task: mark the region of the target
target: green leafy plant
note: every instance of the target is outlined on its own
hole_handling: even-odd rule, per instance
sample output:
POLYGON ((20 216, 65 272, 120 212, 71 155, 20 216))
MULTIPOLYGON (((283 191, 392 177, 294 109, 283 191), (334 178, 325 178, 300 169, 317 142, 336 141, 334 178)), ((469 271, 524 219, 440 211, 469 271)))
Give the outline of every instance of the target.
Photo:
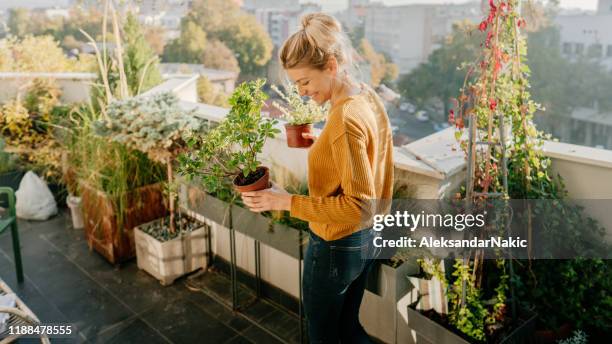
POLYGON ((33 79, 25 88, 24 94, 18 93, 17 97, 5 103, 0 110, 0 133, 6 144, 6 149, 18 154, 24 163, 24 167, 33 170, 43 176, 49 181, 59 182, 61 175, 61 160, 62 148, 59 142, 56 129, 58 123, 68 112, 67 107, 60 104, 59 98, 61 93, 57 85, 53 79, 33 79))
POLYGON ((293 85, 288 86, 285 92, 281 91, 275 84, 270 87, 284 100, 285 104, 281 104, 275 101, 271 104, 283 113, 285 121, 286 119, 290 125, 296 125, 311 124, 319 122, 325 119, 328 108, 328 106, 319 106, 314 100, 310 99, 306 101, 302 99, 298 91, 297 86, 293 85))
POLYGON ((4 141, 0 139, 0 174, 10 172, 16 170, 18 167, 18 160, 19 160, 17 156, 4 151, 5 145, 4 141))
POLYGON ((580 330, 578 330, 573 332, 572 337, 562 340, 558 341, 557 344, 587 344, 588 342, 588 338, 587 334, 580 330))
POLYGON ((92 98, 90 104, 81 106, 71 114, 65 141, 65 146, 68 152, 68 163, 67 170, 71 171, 79 181, 78 186, 86 185, 107 195, 113 204, 119 230, 124 230, 123 226, 130 200, 130 193, 139 187, 159 183, 167 178, 163 165, 149 158, 146 154, 104 137, 97 135, 94 131, 94 123, 108 118, 108 107, 113 101, 129 99, 133 92, 141 92, 145 84, 149 87, 154 86, 145 80, 153 80, 147 77, 153 68, 156 59, 145 60, 143 55, 135 54, 123 54, 124 49, 118 16, 112 1, 105 1, 101 35, 102 48, 100 50, 96 40, 83 30, 79 30, 89 41, 94 49, 98 78, 92 89, 92 98), (108 27, 112 27, 115 48, 111 54, 107 46, 108 27), (130 61, 133 56, 136 60, 130 61))
POLYGON ((123 145, 130 149, 145 153, 151 160, 167 165, 167 192, 170 214, 170 224, 169 228, 172 235, 176 232, 174 224, 175 203, 174 180, 174 169, 173 164, 178 154, 186 148, 186 139, 194 133, 203 133, 207 125, 207 122, 194 116, 193 112, 181 109, 178 104, 178 98, 171 93, 159 93, 147 98, 137 97, 113 102, 108 105, 105 118, 98 120, 93 124, 94 132, 101 136, 107 137, 112 141, 123 145))
MULTIPOLYGON (((578 207, 567 200, 567 193, 560 177, 554 177, 551 168, 551 160, 542 153, 543 141, 551 137, 536 129, 533 121, 534 113, 541 108, 530 96, 530 71, 527 65, 527 46, 524 35, 519 31, 527 25, 518 12, 519 1, 513 0, 507 1, 489 0, 489 16, 477 28, 486 34, 478 60, 464 66, 468 69, 464 84, 455 103, 455 109, 449 112, 449 121, 457 127, 456 137, 467 156, 477 160, 468 161, 474 168, 473 195, 468 192, 462 195, 472 199, 475 193, 505 192, 503 185, 503 149, 507 158, 508 188, 506 198, 517 199, 545 199, 547 202, 527 202, 525 214, 519 219, 531 237, 534 227, 554 246, 580 255, 587 251, 610 252, 606 245, 593 244, 603 242, 601 227, 578 207), (475 141, 496 143, 487 150, 478 151, 475 145, 469 146, 463 133, 469 119, 474 124, 471 128, 475 141), (507 127, 509 140, 502 141, 502 133, 507 127)), ((601 259, 514 261, 518 265, 517 274, 511 282, 524 307, 534 308, 539 315, 540 326, 554 329, 567 322, 605 332, 610 330, 608 323, 612 320, 612 304, 608 296, 611 290, 609 272, 603 276, 594 272, 596 267, 606 272, 607 265, 601 259), (597 321, 586 320, 592 310, 597 309, 597 321), (588 296, 584 289, 597 290, 597 297, 588 296), (573 290, 567 296, 565 290, 573 290), (579 275, 590 276, 581 279, 579 275)), ((506 298, 503 291, 507 289, 508 277, 498 261, 497 274, 501 277, 496 294, 498 314, 502 317, 506 298)), ((473 263, 461 267, 479 275, 485 270, 482 265, 473 263)), ((463 285, 469 289, 470 279, 463 278, 463 285)), ((488 316, 487 325, 496 319, 488 316)))
POLYGON ((244 185, 256 180, 261 173, 259 168, 261 164, 258 158, 267 139, 275 137, 280 131, 274 127, 277 123, 276 119, 264 118, 261 114, 261 109, 267 96, 261 89, 266 81, 262 79, 246 82, 237 87, 229 100, 231 108, 226 118, 217 126, 204 135, 193 135, 187 142, 192 151, 179 155, 180 172, 191 178, 199 178, 208 192, 214 193, 229 189, 226 187, 236 180, 242 181, 244 185))

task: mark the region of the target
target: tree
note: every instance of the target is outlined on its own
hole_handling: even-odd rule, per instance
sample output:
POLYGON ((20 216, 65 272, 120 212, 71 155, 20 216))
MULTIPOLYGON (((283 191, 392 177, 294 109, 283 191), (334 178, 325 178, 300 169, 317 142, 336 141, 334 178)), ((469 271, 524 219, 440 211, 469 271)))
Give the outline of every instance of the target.
POLYGON ((388 61, 385 55, 377 52, 373 47, 368 40, 363 38, 359 46, 359 52, 365 60, 369 63, 371 71, 371 82, 373 86, 378 86, 384 81, 387 85, 398 77, 398 66, 388 61))
POLYGON ((207 35, 205 31, 193 21, 188 19, 182 21, 181 28, 181 33, 180 37, 171 41, 164 49, 164 61, 170 62, 199 63, 203 54, 207 44, 207 35))
POLYGON ((9 17, 7 23, 7 25, 11 34, 17 37, 22 37, 29 33, 31 28, 29 24, 30 22, 30 13, 27 9, 23 8, 10 8, 9 11, 9 17))
POLYGON ((207 104, 223 107, 229 106, 228 100, 228 96, 210 82, 208 78, 204 76, 200 76, 197 83, 197 88, 198 98, 200 102, 207 104))
POLYGON ((444 105, 444 118, 450 110, 452 105, 451 99, 463 85, 467 70, 460 68, 465 61, 474 61, 482 39, 482 34, 476 30, 473 23, 466 21, 454 25, 452 34, 446 39, 442 46, 431 54, 426 62, 421 64, 409 73, 401 77, 397 84, 402 95, 417 105, 421 107, 433 100, 440 102, 444 105))
POLYGON ((155 26, 150 26, 145 29, 144 35, 146 40, 153 50, 157 55, 162 55, 164 51, 164 48, 166 44, 166 41, 164 37, 165 30, 163 27, 155 26))
POLYGON ((264 73, 263 69, 271 58, 273 45, 269 36, 252 15, 243 15, 233 21, 230 25, 218 34, 218 38, 226 44, 231 50, 235 52, 241 70, 245 75, 255 76, 264 73))
POLYGON ((574 62, 569 61, 563 57, 559 48, 561 45, 559 28, 550 26, 529 34, 528 48, 530 55, 528 64, 532 72, 532 92, 535 98, 544 106, 548 113, 554 116, 571 114, 578 107, 594 107, 596 103, 603 111, 612 110, 612 103, 609 96, 609 91, 612 86, 612 74, 605 72, 605 68, 594 62, 584 58, 574 62))
POLYGON ((11 38, 5 40, 0 44, 3 48, 0 57, 0 71, 46 72, 67 72, 77 70, 80 60, 72 60, 68 58, 55 40, 50 36, 33 36, 27 35, 23 39, 11 38))
POLYGON ((218 40, 210 40, 202 56, 201 62, 205 67, 210 68, 231 71, 239 73, 240 69, 238 62, 232 50, 227 47, 224 43, 218 40))
POLYGON ((238 61, 241 72, 251 76, 263 74, 263 69, 271 58, 273 46, 268 34, 252 15, 241 12, 239 7, 233 1, 217 0, 195 0, 188 15, 189 19, 205 30, 209 39, 215 39, 222 42, 233 51, 238 61))
POLYGON ((140 25, 135 16, 129 13, 124 26, 124 35, 125 47, 124 58, 126 76, 130 93, 134 95, 145 91, 153 87, 161 82, 161 75, 158 68, 158 58, 146 41, 140 25))

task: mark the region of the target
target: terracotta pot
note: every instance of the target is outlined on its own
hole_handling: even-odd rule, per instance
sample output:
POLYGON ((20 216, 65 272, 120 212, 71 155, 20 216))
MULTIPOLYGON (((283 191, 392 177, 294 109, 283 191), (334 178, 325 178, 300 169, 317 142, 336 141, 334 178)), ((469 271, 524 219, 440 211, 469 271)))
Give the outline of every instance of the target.
POLYGON ((307 148, 311 146, 314 141, 310 139, 303 138, 302 133, 312 133, 312 124, 308 124, 296 125, 285 124, 286 133, 288 146, 294 148, 307 148))
POLYGON ((250 184, 246 185, 237 185, 236 182, 238 178, 237 176, 234 180, 234 187, 236 191, 240 193, 244 192, 253 191, 257 191, 265 189, 270 187, 269 178, 269 168, 261 166, 256 169, 259 170, 263 169, 265 171, 264 175, 254 182, 250 184))

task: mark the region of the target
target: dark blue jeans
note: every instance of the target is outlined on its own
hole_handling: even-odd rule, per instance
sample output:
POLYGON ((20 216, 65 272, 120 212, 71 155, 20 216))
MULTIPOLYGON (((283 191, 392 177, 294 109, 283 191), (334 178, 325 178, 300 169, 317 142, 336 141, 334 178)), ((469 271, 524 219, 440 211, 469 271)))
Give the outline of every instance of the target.
POLYGON ((303 288, 304 310, 308 326, 308 334, 310 343, 372 343, 359 321, 359 311, 366 283, 368 273, 377 255, 376 249, 372 244, 373 235, 370 229, 362 230, 344 238, 332 241, 326 241, 311 232, 310 239, 304 262, 303 288))

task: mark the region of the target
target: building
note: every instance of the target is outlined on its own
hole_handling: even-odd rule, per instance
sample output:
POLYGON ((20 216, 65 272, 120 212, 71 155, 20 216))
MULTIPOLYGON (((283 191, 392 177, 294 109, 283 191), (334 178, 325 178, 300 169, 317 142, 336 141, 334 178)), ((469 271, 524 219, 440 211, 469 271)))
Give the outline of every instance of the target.
POLYGON ((241 8, 246 11, 252 13, 259 9, 269 9, 286 10, 295 11, 299 9, 300 5, 299 0, 243 0, 241 8))
POLYGON ((158 26, 165 29, 165 39, 169 40, 179 37, 182 18, 186 15, 191 4, 191 1, 185 0, 144 0, 139 3, 137 11, 139 21, 145 25, 152 26, 158 26))
POLYGON ((401 74, 407 73, 421 63, 425 62, 431 53, 440 46, 443 39, 452 32, 453 24, 466 19, 476 23, 482 20, 482 9, 479 1, 465 4, 385 6, 381 4, 372 4, 368 6, 365 18, 365 37, 369 40, 376 50, 388 54, 398 66, 401 74))
POLYGON ((600 15, 612 15, 612 0, 599 0, 597 13, 600 15))
POLYGON ((556 23, 560 29, 561 45, 562 52, 565 57, 571 60, 576 60, 582 58, 588 58, 599 62, 612 71, 612 0, 600 0, 597 12, 593 14, 589 13, 583 13, 567 15, 561 15, 556 18, 556 23))
POLYGON ((319 5, 308 3, 304 4, 300 4, 298 0, 286 1, 262 0, 244 1, 242 9, 253 14, 269 35, 273 43, 276 48, 280 47, 290 34, 296 31, 298 27, 300 18, 303 14, 322 10, 319 5))
POLYGON ((364 25, 366 14, 367 16, 367 10, 370 4, 370 0, 349 0, 348 7, 346 11, 344 20, 345 24, 350 31, 355 27, 364 25))
POLYGON ((159 67, 163 77, 166 79, 192 74, 197 74, 201 76, 205 76, 217 89, 227 94, 233 92, 238 77, 238 73, 229 71, 207 68, 200 64, 167 63, 160 63, 159 67))

